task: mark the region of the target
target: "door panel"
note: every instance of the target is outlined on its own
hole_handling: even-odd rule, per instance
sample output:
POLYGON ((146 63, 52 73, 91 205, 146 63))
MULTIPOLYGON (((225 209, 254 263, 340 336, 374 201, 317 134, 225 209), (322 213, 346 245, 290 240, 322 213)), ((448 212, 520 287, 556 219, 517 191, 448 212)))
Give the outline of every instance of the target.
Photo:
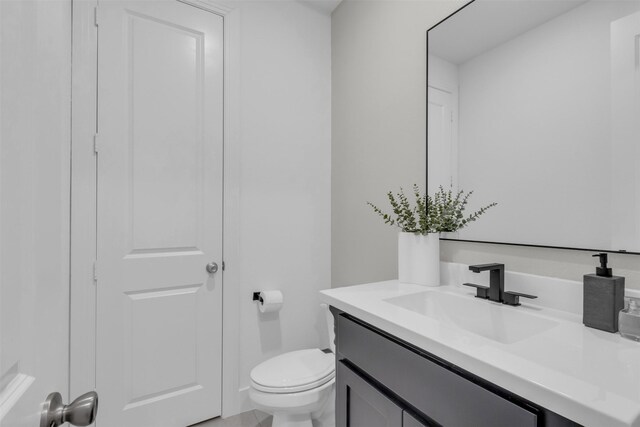
POLYGON ((175 1, 103 2, 99 10, 99 42, 98 261, 98 319, 97 384, 101 397, 101 426, 182 426, 220 415, 221 391, 221 326, 222 274, 207 274, 205 267, 211 261, 222 262, 222 54, 222 17, 175 1))
POLYGON ((205 93, 201 64, 204 59, 204 34, 149 16, 131 13, 128 17, 128 29, 129 61, 127 70, 129 83, 129 101, 131 134, 128 142, 130 151, 131 253, 149 253, 155 251, 180 251, 201 249, 203 187, 201 163, 206 155, 202 132, 202 97, 205 93), (166 74, 157 70, 167 70, 166 74))
POLYGON ((354 371, 347 366, 344 362, 340 361, 337 366, 337 400, 336 423, 337 427, 395 427, 402 426, 403 412, 402 408, 354 371))
POLYGON ((67 397, 68 370, 69 262, 70 111, 71 47, 71 1, 0 1, 0 417, 0 425, 4 427, 33 427, 39 424, 41 405, 49 393, 57 391, 67 397))
POLYGON ((413 416, 409 413, 405 411, 403 413, 403 420, 402 427, 428 427, 428 424, 424 423, 413 416))

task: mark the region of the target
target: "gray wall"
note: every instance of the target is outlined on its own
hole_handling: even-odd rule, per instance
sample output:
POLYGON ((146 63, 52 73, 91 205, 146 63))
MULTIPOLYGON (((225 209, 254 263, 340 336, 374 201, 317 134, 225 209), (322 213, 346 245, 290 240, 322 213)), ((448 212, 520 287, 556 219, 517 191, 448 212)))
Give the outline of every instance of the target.
MULTIPOLYGON (((332 283, 333 287, 397 278, 396 230, 384 225, 365 203, 369 201, 386 206, 385 192, 425 182, 425 122, 426 108, 425 31, 457 9, 464 2, 419 0, 407 1, 368 1, 344 0, 332 14, 332 283)), ((442 242, 441 260, 461 263, 505 262, 508 270, 580 280, 583 274, 592 271, 596 263, 587 252, 452 242, 442 242)), ((626 276, 628 286, 640 290, 640 256, 626 255, 611 255, 611 263, 615 273, 626 276)))

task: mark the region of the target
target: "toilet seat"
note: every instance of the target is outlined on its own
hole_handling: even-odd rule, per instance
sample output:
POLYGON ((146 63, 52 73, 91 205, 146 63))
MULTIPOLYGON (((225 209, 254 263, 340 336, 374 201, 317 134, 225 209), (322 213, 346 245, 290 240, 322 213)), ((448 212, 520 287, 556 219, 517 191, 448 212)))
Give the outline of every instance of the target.
POLYGON ((332 380, 335 376, 335 356, 331 353, 326 353, 319 349, 308 349, 290 352, 277 356, 258 365, 252 370, 250 376, 253 389, 268 393, 292 393, 310 390, 321 386, 332 380))

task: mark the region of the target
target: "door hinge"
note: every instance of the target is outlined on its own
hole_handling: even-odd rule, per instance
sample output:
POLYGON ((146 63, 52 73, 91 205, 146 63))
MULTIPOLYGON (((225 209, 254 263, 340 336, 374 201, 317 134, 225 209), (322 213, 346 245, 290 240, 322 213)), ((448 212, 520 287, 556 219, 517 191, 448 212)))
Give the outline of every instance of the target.
POLYGON ((98 261, 94 261, 93 266, 93 282, 97 284, 98 279, 97 262, 98 261))
POLYGON ((225 269, 225 263, 223 260, 221 264, 222 271, 226 270, 225 269))
POLYGON ((99 148, 99 135, 96 133, 93 138, 93 144, 94 154, 98 154, 99 148))
POLYGON ((94 23, 97 28, 99 25, 99 8, 97 5, 94 9, 94 23))

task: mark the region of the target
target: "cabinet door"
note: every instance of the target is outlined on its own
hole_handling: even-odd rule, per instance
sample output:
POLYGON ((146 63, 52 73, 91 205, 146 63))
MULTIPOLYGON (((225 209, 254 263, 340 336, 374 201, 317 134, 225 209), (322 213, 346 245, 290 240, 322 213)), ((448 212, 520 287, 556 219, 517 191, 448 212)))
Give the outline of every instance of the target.
POLYGON ((402 426, 403 412, 402 408, 380 391, 373 385, 343 363, 339 361, 337 369, 337 394, 336 427, 397 427, 402 426))
POLYGON ((402 427, 427 427, 430 425, 424 423, 405 411, 403 413, 403 420, 402 427))

